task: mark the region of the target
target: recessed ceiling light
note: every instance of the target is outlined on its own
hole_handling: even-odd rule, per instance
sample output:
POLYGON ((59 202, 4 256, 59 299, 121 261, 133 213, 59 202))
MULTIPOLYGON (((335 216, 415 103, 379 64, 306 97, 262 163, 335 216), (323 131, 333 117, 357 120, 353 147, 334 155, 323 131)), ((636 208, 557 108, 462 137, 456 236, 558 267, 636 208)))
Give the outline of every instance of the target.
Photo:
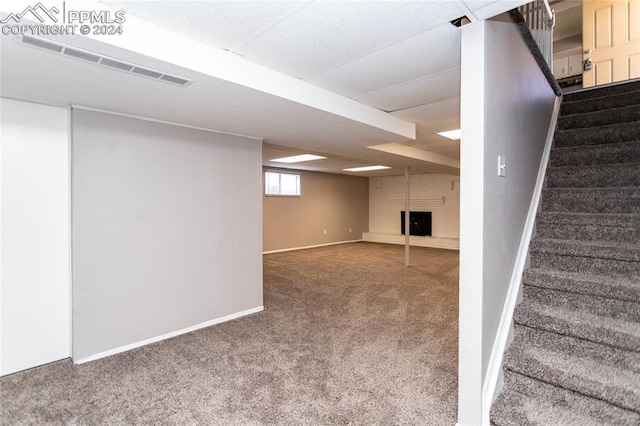
POLYGON ((458 129, 449 131, 442 132, 438 132, 437 134, 450 139, 453 140, 460 140, 461 138, 461 129, 458 129))
POLYGON ((273 162, 288 163, 295 163, 323 159, 328 158, 326 157, 317 155, 307 154, 298 155, 269 160, 273 162))
POLYGON ((378 165, 374 166, 368 166, 351 168, 343 169, 343 171, 357 172, 370 171, 387 169, 391 168, 387 166, 378 165))

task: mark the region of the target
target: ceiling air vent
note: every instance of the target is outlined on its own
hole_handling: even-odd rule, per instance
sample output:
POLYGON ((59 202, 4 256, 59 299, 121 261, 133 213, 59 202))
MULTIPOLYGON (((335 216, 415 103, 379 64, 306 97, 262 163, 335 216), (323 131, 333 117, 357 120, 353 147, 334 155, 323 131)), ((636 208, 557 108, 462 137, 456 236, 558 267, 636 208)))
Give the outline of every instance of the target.
POLYGON ((160 79, 166 81, 177 84, 181 85, 185 85, 189 83, 189 80, 187 80, 183 78, 173 76, 165 74, 166 75, 161 76, 160 79))
POLYGON ((62 46, 40 39, 24 35, 21 41, 26 44, 41 48, 46 49, 60 53, 62 52, 63 48, 62 46))
POLYGON ((22 43, 82 60, 107 67, 113 69, 150 78, 185 87, 194 81, 192 80, 162 72, 102 55, 95 52, 91 52, 35 37, 23 35, 21 39, 22 43))
POLYGON ((142 75, 156 79, 160 78, 163 74, 159 72, 158 72, 137 66, 133 68, 132 72, 138 74, 142 75))
POLYGON ((65 48, 64 49, 64 54, 70 56, 92 62, 97 63, 100 61, 101 57, 96 55, 92 54, 79 50, 74 49, 67 47, 65 48))
POLYGON ((125 71, 131 71, 134 67, 134 66, 123 62, 103 57, 100 63, 102 65, 106 66, 125 71))

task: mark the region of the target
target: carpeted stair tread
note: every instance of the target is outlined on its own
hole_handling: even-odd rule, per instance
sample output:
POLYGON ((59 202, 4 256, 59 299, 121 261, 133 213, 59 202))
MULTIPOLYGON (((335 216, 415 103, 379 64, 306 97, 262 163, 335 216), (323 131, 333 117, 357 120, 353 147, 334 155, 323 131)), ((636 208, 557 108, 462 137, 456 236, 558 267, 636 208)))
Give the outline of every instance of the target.
POLYGON ((598 110, 586 113, 580 113, 565 115, 561 116, 558 121, 558 129, 562 130, 567 129, 589 128, 636 121, 640 121, 640 106, 636 104, 613 109, 598 110))
POLYGON ((536 220, 538 224, 543 223, 556 224, 562 226, 572 223, 576 225, 594 225, 617 226, 624 228, 633 227, 640 227, 640 214, 618 214, 596 213, 557 212, 545 212, 538 213, 536 220))
POLYGON ((501 426, 545 425, 582 426, 623 426, 640 424, 640 414, 634 411, 624 409, 595 398, 583 395, 573 391, 561 388, 547 382, 534 379, 512 371, 506 371, 505 376, 505 390, 497 399, 491 409, 491 420, 494 425, 501 426))
POLYGON ((635 302, 640 304, 640 280, 621 278, 616 279, 605 275, 600 276, 591 274, 577 273, 550 270, 534 268, 528 268, 523 275, 523 284, 526 285, 557 290, 567 292, 571 292, 591 296, 598 296, 635 302))
POLYGON ((640 244, 640 214, 622 214, 559 212, 545 212, 539 213, 536 219, 536 236, 541 238, 564 239, 573 239, 589 241, 604 241, 640 244))
POLYGON ((505 368, 532 378, 553 383, 564 388, 584 395, 603 400, 620 407, 634 411, 640 410, 640 381, 636 380, 640 373, 640 353, 606 346, 585 340, 524 326, 516 326, 514 333, 515 340, 506 353, 504 360, 505 368))
POLYGON ((514 315, 514 323, 587 340, 598 343, 636 352, 640 352, 640 328, 637 323, 622 319, 599 315, 583 310, 569 310, 562 307, 545 304, 531 298, 525 298, 517 308, 514 315))
POLYGON ((640 139, 640 120, 632 122, 581 129, 573 129, 557 130, 554 139, 554 145, 557 147, 592 145, 633 141, 640 139))
POLYGON ((559 239, 545 238, 535 237, 530 244, 530 251, 556 254, 566 256, 575 256, 605 259, 618 260, 630 262, 640 262, 640 245, 632 243, 620 243, 597 241, 590 241, 559 239))
POLYGON ((627 142, 596 145, 588 145, 569 147, 556 147, 552 149, 550 157, 550 167, 609 164, 640 163, 640 140, 627 142))
POLYGON ((543 268, 571 272, 580 272, 632 279, 640 279, 640 247, 634 244, 593 241, 536 238, 530 243, 530 266, 536 268, 543 268))
POLYGON ((572 166, 550 167, 547 171, 547 187, 600 187, 623 186, 636 186, 640 185, 640 163, 625 163, 621 164, 613 164, 585 166, 572 166))
MULTIPOLYGON (((523 288, 524 295, 532 302, 549 307, 565 309, 572 312, 583 311, 600 317, 623 321, 640 323, 640 303, 631 301, 610 298, 606 296, 584 295, 557 290, 525 285, 523 288)), ((638 327, 638 335, 640 338, 640 327, 638 327)))
POLYGON ((564 101, 569 102, 584 100, 592 100, 604 97, 619 95, 626 96, 630 93, 636 91, 640 91, 640 79, 634 79, 621 84, 617 83, 571 92, 564 95, 564 101))
POLYGON ((569 212, 598 213, 640 213, 640 187, 613 187, 611 188, 547 188, 543 191, 542 200, 542 209, 546 211, 569 212))
POLYGON ((640 89, 626 93, 601 96, 595 97, 588 99, 583 99, 575 100, 567 95, 564 96, 564 98, 561 109, 561 116, 571 115, 581 113, 587 113, 601 110, 621 108, 627 106, 640 104, 640 89))

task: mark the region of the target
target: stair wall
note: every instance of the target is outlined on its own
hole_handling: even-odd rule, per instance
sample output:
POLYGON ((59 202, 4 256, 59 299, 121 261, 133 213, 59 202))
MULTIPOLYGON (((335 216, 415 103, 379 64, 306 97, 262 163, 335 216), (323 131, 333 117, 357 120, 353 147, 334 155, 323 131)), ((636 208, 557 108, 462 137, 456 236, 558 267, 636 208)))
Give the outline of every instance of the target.
POLYGON ((463 138, 461 144, 460 269, 459 365, 458 424, 471 425, 487 420, 494 389, 499 380, 499 363, 494 362, 496 344, 508 335, 508 322, 503 329, 503 313, 508 302, 509 289, 513 288, 514 271, 526 256, 526 250, 520 250, 545 148, 556 99, 554 91, 510 17, 506 16, 462 26, 461 109, 461 123, 463 138), (506 176, 498 176, 498 156, 506 161, 506 176))

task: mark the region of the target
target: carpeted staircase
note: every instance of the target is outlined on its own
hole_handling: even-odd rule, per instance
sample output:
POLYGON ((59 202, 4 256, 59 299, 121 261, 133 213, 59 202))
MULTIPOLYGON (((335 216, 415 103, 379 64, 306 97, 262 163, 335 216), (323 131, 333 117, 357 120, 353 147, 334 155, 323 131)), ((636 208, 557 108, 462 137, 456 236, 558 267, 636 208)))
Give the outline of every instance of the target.
POLYGON ((640 80, 629 83, 569 94, 564 97, 541 202, 542 208, 536 219, 536 232, 530 246, 530 265, 523 278, 523 298, 514 315, 514 339, 504 357, 504 388, 491 409, 491 422, 496 425, 640 425, 640 80))

